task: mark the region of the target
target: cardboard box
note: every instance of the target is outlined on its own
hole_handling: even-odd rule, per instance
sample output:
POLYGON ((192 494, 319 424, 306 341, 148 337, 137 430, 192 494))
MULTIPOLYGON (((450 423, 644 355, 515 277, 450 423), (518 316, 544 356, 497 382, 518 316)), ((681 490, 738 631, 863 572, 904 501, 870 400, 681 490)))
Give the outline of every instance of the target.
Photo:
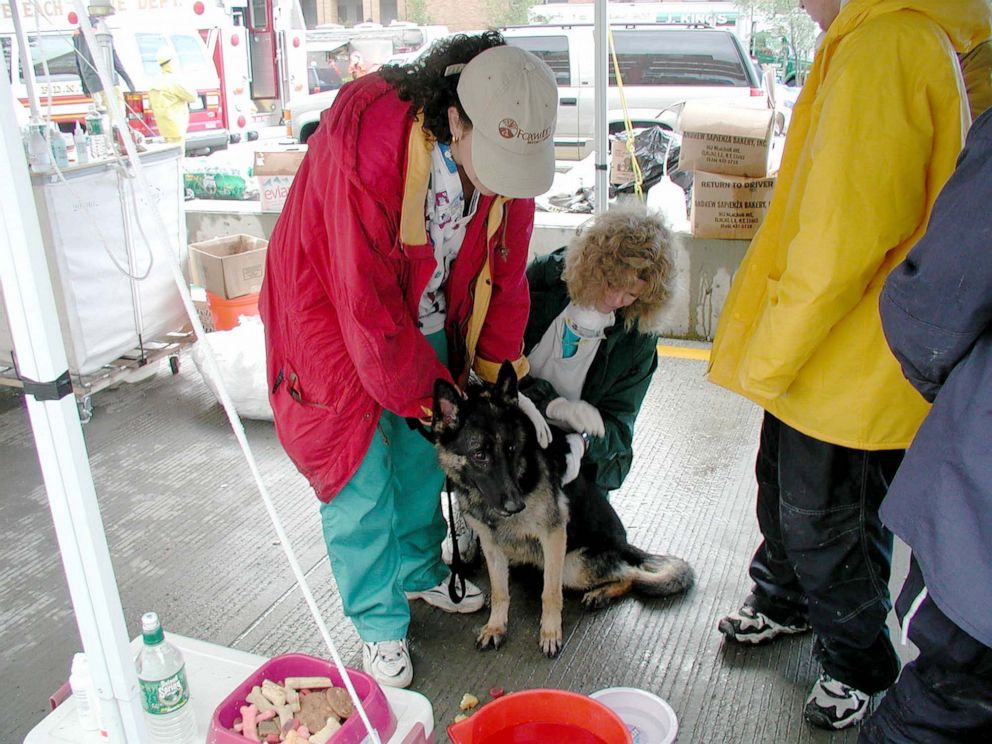
POLYGON ((768 174, 768 164, 776 118, 774 109, 738 107, 722 104, 687 101, 679 117, 678 127, 682 135, 679 169, 700 171, 753 178, 765 178, 768 174))
POLYGON ((259 150, 255 152, 253 172, 258 181, 262 212, 281 212, 296 173, 306 153, 307 145, 300 145, 291 149, 287 148, 275 150, 259 150))
POLYGON ((703 238, 743 239, 752 238, 763 220, 769 206, 775 181, 774 177, 753 179, 696 171, 694 175, 691 215, 692 236, 703 238))
POLYGON ((631 156, 627 148, 627 144, 626 140, 614 139, 610 139, 610 159, 609 182, 614 185, 624 184, 634 180, 634 176, 631 156))
POLYGON ((226 299, 230 299, 259 292, 263 281, 268 240, 240 234, 189 244, 189 254, 193 282, 213 293, 226 299))

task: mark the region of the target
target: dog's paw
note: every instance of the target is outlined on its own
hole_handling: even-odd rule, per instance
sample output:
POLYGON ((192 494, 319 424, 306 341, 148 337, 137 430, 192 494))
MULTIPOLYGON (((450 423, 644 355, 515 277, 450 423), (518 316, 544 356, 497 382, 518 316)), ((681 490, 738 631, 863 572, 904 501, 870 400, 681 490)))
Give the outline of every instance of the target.
POLYGON ((612 602, 612 597, 608 592, 603 589, 595 589, 586 593, 582 599, 583 606, 590 611, 600 610, 608 606, 612 602))
POLYGON ((563 636, 560 628, 552 631, 541 630, 540 639, 540 646, 543 654, 549 658, 553 658, 557 656, 563 645, 563 636))
POLYGON ((477 649, 482 651, 491 649, 495 650, 500 648, 503 644, 506 638, 506 627, 497 627, 486 625, 480 632, 477 638, 476 645, 477 649))

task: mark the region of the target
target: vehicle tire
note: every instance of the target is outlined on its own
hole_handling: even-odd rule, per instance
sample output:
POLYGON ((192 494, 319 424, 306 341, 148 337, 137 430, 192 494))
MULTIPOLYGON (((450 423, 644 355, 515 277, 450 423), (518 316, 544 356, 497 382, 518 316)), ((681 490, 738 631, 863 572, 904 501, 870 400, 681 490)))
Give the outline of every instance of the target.
POLYGON ((305 144, 309 138, 314 132, 317 128, 318 124, 316 123, 305 125, 301 130, 300 137, 300 144, 305 144))

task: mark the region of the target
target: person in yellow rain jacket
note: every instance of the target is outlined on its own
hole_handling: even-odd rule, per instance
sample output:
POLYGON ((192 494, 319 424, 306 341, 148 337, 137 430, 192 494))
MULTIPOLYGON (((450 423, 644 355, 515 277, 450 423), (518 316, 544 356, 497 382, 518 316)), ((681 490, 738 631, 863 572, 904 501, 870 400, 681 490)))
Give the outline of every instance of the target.
POLYGON ((149 100, 158 129, 167 142, 184 142, 189 120, 189 103, 196 99, 196 93, 185 84, 174 70, 174 51, 169 47, 161 47, 157 53, 157 58, 162 74, 151 82, 149 92, 149 100))
POLYGON ((720 318, 708 373, 711 381, 750 399, 765 410, 756 464, 758 523, 763 539, 749 566, 754 588, 741 607, 720 620, 718 628, 729 640, 754 644, 813 629, 821 673, 804 705, 805 720, 816 726, 839 730, 863 719, 871 696, 893 684, 900 665, 886 628, 892 536, 879 520, 878 507, 928 407, 904 377, 883 336, 878 306, 883 281, 925 231, 935 198, 952 172, 971 120, 957 57, 991 36, 990 4, 984 0, 801 0, 801 5, 825 32, 808 78, 795 107, 770 208, 737 273, 720 318))

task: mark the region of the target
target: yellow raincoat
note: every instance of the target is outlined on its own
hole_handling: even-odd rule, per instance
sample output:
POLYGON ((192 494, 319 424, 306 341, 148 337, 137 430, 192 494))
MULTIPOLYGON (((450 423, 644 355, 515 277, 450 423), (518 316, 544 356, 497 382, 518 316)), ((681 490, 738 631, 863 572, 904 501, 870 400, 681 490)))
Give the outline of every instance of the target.
POLYGON ((151 82, 149 93, 149 100, 159 132, 168 142, 176 142, 184 139, 189 123, 189 103, 196 99, 196 93, 185 84, 173 70, 172 61, 160 65, 163 74, 151 82))
POLYGON ((925 231, 934 200, 954 168, 971 120, 956 57, 992 35, 989 4, 984 0, 849 0, 825 35, 795 109, 771 206, 739 269, 721 315, 711 355, 709 379, 754 401, 790 426, 821 441, 864 450, 906 448, 929 407, 904 378, 885 341, 879 320, 878 299, 885 277, 925 231))

